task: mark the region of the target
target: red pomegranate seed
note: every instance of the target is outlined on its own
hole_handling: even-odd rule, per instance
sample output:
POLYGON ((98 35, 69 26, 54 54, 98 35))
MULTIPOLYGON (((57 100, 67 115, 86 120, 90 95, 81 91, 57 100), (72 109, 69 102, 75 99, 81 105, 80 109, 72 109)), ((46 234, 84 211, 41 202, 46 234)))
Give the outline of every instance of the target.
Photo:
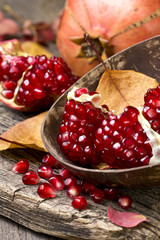
POLYGON ((74 177, 70 177, 66 179, 65 178, 64 184, 65 182, 65 187, 66 189, 72 186, 73 185, 77 185, 77 179, 74 177))
POLYGON ((12 168, 12 172, 17 173, 26 173, 28 171, 29 167, 29 161, 25 159, 21 159, 20 161, 15 164, 12 168))
POLYGON ((129 209, 127 208, 131 207, 132 203, 132 200, 130 196, 129 195, 126 195, 119 197, 118 202, 119 206, 123 209, 129 209))
POLYGON ((50 185, 52 184, 46 183, 41 183, 38 188, 37 192, 40 197, 43 198, 51 198, 55 197, 56 193, 56 190, 50 185))
POLYGON ((75 97, 79 97, 83 94, 87 94, 88 93, 88 89, 86 88, 80 88, 76 90, 75 93, 75 97))
POLYGON ((22 180, 25 185, 34 185, 39 183, 40 179, 36 172, 32 171, 29 171, 23 175, 22 180))
POLYGON ((117 199, 119 192, 120 191, 116 188, 104 188, 104 198, 108 200, 113 200, 117 199))
POLYGON ((69 198, 73 199, 74 198, 80 195, 82 191, 82 190, 81 186, 76 184, 77 185, 73 185, 66 190, 66 192, 69 198))
POLYGON ((77 209, 81 210, 86 208, 87 206, 87 202, 85 196, 77 196, 79 197, 75 197, 72 201, 72 206, 76 209, 77 209))
POLYGON ((37 171, 39 176, 43 178, 46 178, 47 179, 52 177, 53 175, 53 171, 51 167, 49 166, 39 165, 41 166, 39 166, 37 171))
POLYGON ((96 190, 97 188, 95 185, 87 181, 83 180, 81 184, 82 188, 82 191, 87 194, 89 194, 96 190))
POLYGON ((104 191, 103 191, 100 189, 97 188, 91 192, 90 195, 92 199, 95 203, 99 203, 103 200, 104 196, 104 191))
POLYGON ((51 155, 49 154, 47 154, 43 156, 42 161, 41 161, 43 165, 52 167, 56 167, 58 163, 56 159, 51 155))
POLYGON ((66 179, 73 176, 73 172, 72 174, 68 169, 64 168, 58 173, 64 178, 62 179, 66 179))
POLYGON ((64 187, 65 186, 63 177, 60 175, 55 175, 48 180, 51 185, 58 191, 62 190, 64 187))

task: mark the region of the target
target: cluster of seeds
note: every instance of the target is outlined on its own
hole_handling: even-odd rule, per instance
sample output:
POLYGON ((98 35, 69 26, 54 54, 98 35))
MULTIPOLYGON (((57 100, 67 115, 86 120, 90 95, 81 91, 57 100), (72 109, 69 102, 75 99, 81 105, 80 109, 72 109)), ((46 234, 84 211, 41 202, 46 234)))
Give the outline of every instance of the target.
POLYGON ((0 57, 0 82, 2 85, 2 89, 1 93, 4 98, 9 99, 15 98, 15 103, 20 106, 23 105, 28 109, 37 110, 48 107, 53 103, 55 99, 66 91, 72 84, 78 80, 78 77, 72 74, 66 63, 59 57, 51 57, 49 60, 45 55, 33 57, 29 57, 4 55, 0 57))
POLYGON ((160 134, 160 85, 158 85, 157 88, 151 89, 148 90, 144 97, 145 105, 144 103, 143 112, 143 116, 148 120, 150 124, 152 129, 158 133, 160 134))
POLYGON ((25 159, 22 159, 12 167, 12 171, 15 173, 23 174, 22 178, 22 182, 26 185, 35 185, 39 184, 37 191, 38 195, 42 198, 54 198, 57 191, 65 190, 67 195, 72 201, 72 206, 77 209, 81 210, 86 208, 88 204, 87 202, 86 195, 89 195, 95 203, 100 203, 103 199, 112 200, 118 200, 118 204, 124 209, 126 209, 130 207, 132 203, 132 199, 127 195, 119 196, 119 192, 118 188, 109 188, 95 185, 85 180, 81 180, 74 176, 70 171, 65 168, 61 167, 57 162, 55 158, 54 158, 49 154, 45 154, 42 159, 41 164, 36 171, 29 170, 29 161, 25 159), (45 182, 40 183, 41 178, 45 179, 45 182), (54 168, 59 173, 54 173, 54 168))

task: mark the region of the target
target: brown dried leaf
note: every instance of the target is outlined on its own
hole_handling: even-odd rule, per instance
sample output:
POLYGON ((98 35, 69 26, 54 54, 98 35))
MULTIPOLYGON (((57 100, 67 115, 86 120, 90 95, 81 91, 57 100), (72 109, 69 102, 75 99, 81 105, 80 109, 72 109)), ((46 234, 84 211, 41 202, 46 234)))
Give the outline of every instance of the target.
POLYGON ((126 106, 131 105, 137 107, 138 107, 144 104, 144 96, 148 89, 157 87, 158 83, 156 80, 141 73, 130 70, 110 70, 110 73, 112 78, 111 80, 107 72, 105 72, 101 78, 98 86, 96 90, 98 92, 102 95, 102 99, 101 104, 106 104, 109 108, 111 110, 115 110, 117 114, 122 112, 126 106), (115 86, 115 83, 119 90, 119 92, 115 86))
POLYGON ((13 127, 1 135, 0 137, 4 138, 10 141, 16 142, 17 144, 0 140, 0 151, 12 148, 17 148, 28 147, 39 150, 46 151, 42 141, 40 131, 41 133, 41 126, 47 111, 45 112, 40 114, 36 116, 23 121, 17 124, 13 127))

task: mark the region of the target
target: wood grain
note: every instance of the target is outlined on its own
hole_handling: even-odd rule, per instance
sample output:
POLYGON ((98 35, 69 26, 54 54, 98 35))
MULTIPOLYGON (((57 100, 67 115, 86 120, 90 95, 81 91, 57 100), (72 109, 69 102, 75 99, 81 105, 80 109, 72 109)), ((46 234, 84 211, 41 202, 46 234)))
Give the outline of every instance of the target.
MULTIPOLYGON (((107 216, 107 209, 108 205, 111 205, 117 209, 122 210, 118 207, 117 202, 109 201, 104 201, 100 204, 95 204, 87 195, 88 207, 85 211, 79 211, 71 207, 71 200, 66 195, 65 191, 58 192, 55 198, 46 200, 39 198, 36 191, 38 186, 24 186, 21 180, 21 175, 13 174, 11 170, 13 164, 23 157, 24 157, 30 160, 30 169, 36 170, 37 167, 42 156, 42 153, 37 151, 26 149, 14 149, 1 152, 0 157, 0 214, 24 226, 37 232, 43 233, 60 238, 72 240, 85 239, 92 239, 111 240, 116 238, 119 239, 159 239, 160 237, 160 187, 156 187, 136 190, 120 189, 121 193, 129 194, 134 200, 131 210, 145 215, 150 222, 144 222, 135 228, 129 229, 122 228, 111 223, 107 216)), ((28 117, 29 116, 8 109, 1 104, 0 107, 0 133, 1 133, 8 129, 16 123, 28 117)))

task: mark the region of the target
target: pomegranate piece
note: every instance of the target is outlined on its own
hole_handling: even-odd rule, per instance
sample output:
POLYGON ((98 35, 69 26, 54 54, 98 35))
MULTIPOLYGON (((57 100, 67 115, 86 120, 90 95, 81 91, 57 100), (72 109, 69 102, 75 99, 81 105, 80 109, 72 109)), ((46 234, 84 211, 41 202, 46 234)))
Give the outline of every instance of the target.
POLYGON ((25 185, 35 185, 39 183, 40 179, 36 172, 32 171, 29 171, 23 175, 22 180, 25 185))
MULTIPOLYGON (((103 119, 108 116, 108 112, 106 112, 106 108, 103 113, 100 108, 96 108, 94 104, 90 101, 86 100, 86 102, 80 102, 80 98, 84 93, 84 88, 76 90, 75 90, 74 94, 76 99, 69 99, 66 103, 64 112, 62 118, 63 119, 61 125, 59 129, 59 133, 57 141, 61 149, 67 156, 71 160, 75 162, 76 161, 82 165, 96 165, 100 163, 100 159, 95 149, 94 142, 96 128, 99 126, 103 119)), ((89 99, 95 100, 95 98, 97 102, 97 92, 91 96, 85 91, 85 95, 87 95, 89 99)), ((99 96, 98 97, 100 100, 99 96)))
POLYGON ((65 182, 65 189, 66 189, 72 186, 73 185, 77 185, 77 179, 74 177, 70 177, 66 179, 65 178, 64 184, 65 182))
POLYGON ((119 190, 116 188, 104 188, 104 198, 108 200, 114 200, 118 198, 119 190))
POLYGON ((62 190, 62 188, 63 190, 65 185, 63 177, 60 175, 55 175, 48 180, 51 185, 58 191, 62 190))
POLYGON ((52 168, 48 166, 41 165, 39 166, 37 171, 39 176, 42 178, 46 178, 47 179, 52 177, 53 176, 53 172, 52 168))
POLYGON ((12 108, 22 111, 39 111, 50 107, 57 97, 58 97, 68 89, 72 84, 78 80, 78 77, 74 76, 71 72, 66 63, 59 57, 51 57, 49 60, 45 55, 35 57, 31 56, 21 50, 20 42, 14 39, 14 40, 4 42, 0 42, 0 100, 4 103, 12 108))
POLYGON ((159 134, 160 134, 160 85, 158 85, 157 88, 149 89, 145 95, 144 98, 145 103, 143 109, 143 115, 149 122, 151 126, 151 128, 159 134))
POLYGON ((104 198, 104 191, 103 191, 100 189, 97 188, 93 190, 90 194, 90 195, 92 199, 95 203, 100 203, 104 198))
POLYGON ((120 197, 119 196, 118 202, 119 206, 123 209, 129 209, 127 208, 131 207, 132 204, 132 200, 130 196, 128 195, 124 195, 120 197))
POLYGON ((25 159, 21 159, 20 161, 15 164, 12 168, 12 172, 17 173, 26 173, 28 171, 29 167, 29 161, 25 159))
POLYGON ((42 159, 41 164, 42 162, 42 165, 53 167, 56 167, 58 164, 57 160, 51 155, 49 154, 45 154, 42 159))
POLYGON ((66 192, 69 198, 73 199, 81 194, 82 190, 81 186, 76 184, 77 185, 73 185, 66 190, 66 192))
POLYGON ((46 198, 52 198, 56 196, 56 191, 52 186, 51 184, 47 183, 41 183, 38 188, 37 192, 40 197, 45 199, 46 198))
POLYGON ((87 201, 85 197, 86 196, 77 196, 79 197, 75 197, 72 201, 72 206, 76 209, 77 209, 81 210, 86 208, 87 206, 87 201))
POLYGON ((98 188, 93 184, 87 181, 83 180, 81 184, 82 188, 82 191, 87 194, 90 194, 98 188))

